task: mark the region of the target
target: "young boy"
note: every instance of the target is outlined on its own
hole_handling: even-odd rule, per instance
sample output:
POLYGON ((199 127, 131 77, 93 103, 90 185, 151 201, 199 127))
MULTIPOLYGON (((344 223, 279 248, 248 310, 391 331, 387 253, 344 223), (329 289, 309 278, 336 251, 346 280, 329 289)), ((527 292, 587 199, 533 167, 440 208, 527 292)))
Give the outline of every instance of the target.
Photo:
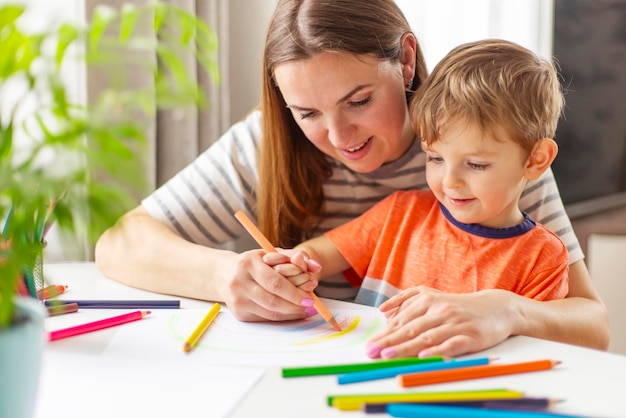
MULTIPOLYGON (((553 66, 519 45, 501 40, 483 40, 462 45, 452 50, 436 67, 414 96, 410 108, 411 121, 420 139, 426 158, 426 177, 430 191, 413 190, 394 193, 358 218, 296 247, 305 253, 287 251, 293 263, 302 266, 302 257, 316 260, 323 268, 320 274, 332 274, 352 268, 356 274, 350 282, 360 288, 355 302, 376 306, 405 289, 425 286, 449 293, 466 293, 489 289, 504 289, 539 301, 565 297, 568 291, 568 257, 566 248, 557 236, 520 211, 518 201, 527 181, 537 178, 549 168, 557 153, 557 145, 553 139, 564 101, 556 71, 553 66)), ((271 256, 265 260, 271 264, 271 256)))

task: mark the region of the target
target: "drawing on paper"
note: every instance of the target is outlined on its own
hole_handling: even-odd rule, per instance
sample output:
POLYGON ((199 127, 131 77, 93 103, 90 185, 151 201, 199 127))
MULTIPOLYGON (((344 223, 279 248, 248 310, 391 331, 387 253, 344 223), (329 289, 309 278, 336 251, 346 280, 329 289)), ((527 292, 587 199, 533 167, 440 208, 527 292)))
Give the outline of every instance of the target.
MULTIPOLYGON (((281 322, 248 323, 239 321, 228 311, 220 312, 209 330, 194 349, 233 354, 253 353, 275 354, 320 353, 345 349, 364 346, 365 342, 380 330, 384 324, 384 320, 377 312, 348 310, 334 310, 335 318, 342 329, 341 333, 337 332, 318 315, 304 320, 281 322)), ((203 311, 193 312, 181 310, 170 316, 168 326, 171 336, 180 341, 184 341, 187 335, 202 317, 203 311)))

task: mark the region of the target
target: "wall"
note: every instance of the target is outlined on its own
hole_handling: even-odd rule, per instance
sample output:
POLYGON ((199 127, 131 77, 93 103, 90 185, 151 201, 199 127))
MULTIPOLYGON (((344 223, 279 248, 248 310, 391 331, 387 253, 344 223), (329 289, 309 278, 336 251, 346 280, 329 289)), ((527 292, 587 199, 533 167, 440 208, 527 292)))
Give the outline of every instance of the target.
POLYGON ((626 355, 626 328, 624 324, 626 317, 626 306, 623 301, 626 290, 626 248, 626 235, 600 234, 594 234, 589 237, 588 256, 588 263, 595 287, 602 298, 609 313, 611 337, 609 348, 609 352, 626 355))
POLYGON ((259 104, 261 89, 262 59, 266 28, 276 4, 277 0, 252 1, 248 0, 229 0, 229 75, 230 109, 231 123, 240 119, 259 104))
POLYGON ((554 42, 554 54, 560 66, 560 72, 566 92, 566 108, 557 128, 556 140, 559 145, 559 153, 553 165, 553 170, 558 183, 563 201, 567 204, 626 191, 626 87, 626 38, 624 30, 626 19, 626 0, 556 0, 554 42), (584 175, 579 174, 584 166, 584 175))
POLYGON ((584 252, 588 254, 588 247, 587 242, 590 235, 595 233, 600 234, 626 235, 626 192, 573 204, 566 205, 566 210, 571 219, 572 225, 584 252))

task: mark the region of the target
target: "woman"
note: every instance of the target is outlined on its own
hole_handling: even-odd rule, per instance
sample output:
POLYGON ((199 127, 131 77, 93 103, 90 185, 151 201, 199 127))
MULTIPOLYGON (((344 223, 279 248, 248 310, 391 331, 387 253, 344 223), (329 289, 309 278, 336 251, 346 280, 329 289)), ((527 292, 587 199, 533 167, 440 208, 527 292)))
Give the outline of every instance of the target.
MULTIPOLYGON (((305 291, 315 288, 318 295, 349 300, 355 293, 341 274, 321 283, 310 281, 297 288, 263 262, 261 249, 238 253, 216 248, 247 234, 232 214, 241 208, 257 219, 262 230, 275 245, 288 247, 352 219, 397 189, 425 188, 424 157, 409 121, 407 98, 426 77, 424 61, 417 41, 401 11, 390 0, 317 2, 308 0, 282 0, 277 4, 266 38, 261 109, 232 127, 217 143, 103 234, 96 246, 96 264, 104 274, 129 285, 163 293, 224 302, 238 319, 247 321, 296 319, 304 317, 312 302, 305 291)), ((434 354, 438 348, 448 356, 489 347, 516 333, 604 349, 608 346, 608 322, 606 310, 592 285, 578 243, 563 208, 551 171, 526 187, 519 207, 562 237, 570 252, 570 291, 565 299, 541 303, 510 294, 487 297, 477 294, 447 294, 421 289, 420 317, 395 321, 390 326, 418 325, 434 354)))

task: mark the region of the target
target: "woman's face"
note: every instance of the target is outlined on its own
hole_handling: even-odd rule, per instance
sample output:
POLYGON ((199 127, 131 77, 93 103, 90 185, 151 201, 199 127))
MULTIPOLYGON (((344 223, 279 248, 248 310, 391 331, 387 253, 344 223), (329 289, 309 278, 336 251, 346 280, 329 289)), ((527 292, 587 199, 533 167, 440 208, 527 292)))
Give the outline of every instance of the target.
POLYGON ((405 93, 405 84, 401 64, 378 60, 368 55, 356 55, 344 52, 319 53, 310 59, 286 62, 276 67, 275 78, 286 103, 298 125, 307 137, 318 149, 356 171, 366 173, 376 170, 384 163, 397 159, 408 149, 415 137, 409 121, 405 93))

